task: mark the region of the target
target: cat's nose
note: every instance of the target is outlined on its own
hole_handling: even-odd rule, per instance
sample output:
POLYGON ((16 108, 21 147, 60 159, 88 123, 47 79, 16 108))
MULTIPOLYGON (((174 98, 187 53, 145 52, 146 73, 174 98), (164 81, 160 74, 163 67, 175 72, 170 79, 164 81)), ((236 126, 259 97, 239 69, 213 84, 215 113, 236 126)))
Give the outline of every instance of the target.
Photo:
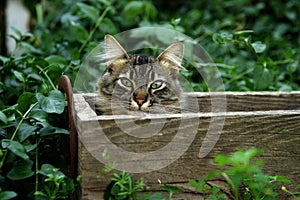
POLYGON ((140 106, 142 106, 145 101, 145 99, 136 99, 137 104, 140 106))
POLYGON ((136 102, 139 107, 140 107, 147 101, 148 95, 144 93, 138 92, 137 92, 133 94, 133 100, 136 102))

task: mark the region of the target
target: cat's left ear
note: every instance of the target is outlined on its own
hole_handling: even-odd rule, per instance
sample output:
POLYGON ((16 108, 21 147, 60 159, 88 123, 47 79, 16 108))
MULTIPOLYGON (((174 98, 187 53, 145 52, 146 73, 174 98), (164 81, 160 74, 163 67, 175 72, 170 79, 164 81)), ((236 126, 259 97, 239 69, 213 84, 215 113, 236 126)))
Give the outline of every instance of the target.
POLYGON ((129 56, 126 51, 114 37, 108 34, 105 37, 105 55, 108 69, 110 70, 108 71, 114 71, 119 69, 120 68, 124 67, 124 66, 126 62, 128 58, 129 60, 129 56))
POLYGON ((184 43, 182 42, 176 42, 165 49, 157 58, 157 59, 163 66, 172 68, 173 69, 177 72, 178 72, 182 62, 184 54, 184 43))

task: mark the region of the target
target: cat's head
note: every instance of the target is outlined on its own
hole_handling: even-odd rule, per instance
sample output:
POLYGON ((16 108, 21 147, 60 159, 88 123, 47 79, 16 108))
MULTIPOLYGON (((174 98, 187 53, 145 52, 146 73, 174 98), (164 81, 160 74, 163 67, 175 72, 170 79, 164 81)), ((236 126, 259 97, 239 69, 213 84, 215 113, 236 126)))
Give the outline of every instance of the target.
POLYGON ((116 104, 121 107, 130 110, 138 110, 148 112, 159 112, 160 109, 168 111, 172 111, 168 106, 179 108, 179 100, 182 90, 178 80, 179 72, 184 52, 184 46, 182 42, 178 42, 171 45, 167 48, 156 58, 146 55, 130 55, 125 50, 112 35, 106 35, 105 40, 105 54, 107 70, 100 79, 99 82, 100 95, 104 96, 111 100, 112 105, 116 104))

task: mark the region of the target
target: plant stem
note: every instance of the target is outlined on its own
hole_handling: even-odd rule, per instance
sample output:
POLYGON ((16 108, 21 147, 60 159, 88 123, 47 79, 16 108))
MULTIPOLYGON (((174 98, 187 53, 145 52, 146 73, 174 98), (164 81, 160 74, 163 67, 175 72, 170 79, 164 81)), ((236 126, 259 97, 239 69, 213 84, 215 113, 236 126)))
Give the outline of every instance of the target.
POLYGON ((36 148, 36 152, 35 161, 36 159, 35 164, 35 169, 36 167, 35 172, 36 177, 35 184, 35 192, 39 191, 38 190, 38 183, 39 185, 38 176, 38 146, 39 142, 36 136, 36 146, 37 144, 36 148))
POLYGON ((95 32, 99 26, 101 22, 107 13, 111 8, 110 6, 106 8, 100 17, 97 21, 94 27, 91 31, 89 35, 88 34, 88 38, 85 41, 81 46, 79 50, 79 53, 83 52, 82 51, 86 46, 91 39, 95 32))
POLYGON ((44 72, 46 71, 39 66, 37 64, 36 66, 44 75, 50 84, 53 90, 57 90, 56 86, 54 84, 51 79, 48 75, 47 72, 44 72))
POLYGON ((234 195, 234 200, 238 200, 239 195, 238 192, 238 187, 234 184, 233 183, 229 176, 225 173, 223 171, 222 175, 226 180, 227 181, 229 185, 231 185, 234 195))
MULTIPOLYGON (((29 109, 28 109, 24 115, 23 116, 21 112, 18 111, 18 113, 20 113, 21 117, 22 117, 15 130, 10 140, 10 142, 13 141, 21 125, 26 118, 27 116, 30 112, 38 103, 37 101, 36 103, 31 105, 29 109)), ((0 165, 0 169, 1 169, 3 165, 8 152, 8 150, 6 150, 2 158, 0 165)))

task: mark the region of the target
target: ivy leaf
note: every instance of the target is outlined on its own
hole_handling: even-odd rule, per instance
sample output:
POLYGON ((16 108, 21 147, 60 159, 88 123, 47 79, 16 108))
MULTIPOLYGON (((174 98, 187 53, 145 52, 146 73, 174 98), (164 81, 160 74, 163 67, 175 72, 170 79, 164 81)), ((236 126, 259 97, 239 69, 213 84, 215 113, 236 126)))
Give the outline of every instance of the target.
POLYGON ((36 108, 32 109, 29 115, 29 117, 41 122, 47 122, 47 119, 48 113, 43 110, 39 108, 36 108))
POLYGON ((43 137, 44 136, 49 136, 57 134, 64 134, 68 135, 69 133, 69 131, 65 129, 51 126, 47 124, 43 124, 43 128, 40 129, 38 133, 39 135, 43 137))
POLYGON ((43 110, 48 113, 55 113, 60 114, 63 112, 66 105, 65 97, 63 93, 58 90, 54 90, 50 91, 50 92, 48 97, 47 97, 40 93, 38 93, 37 92, 36 97, 42 109, 43 110))
POLYGON ((2 191, 4 192, 0 192, 0 199, 3 200, 8 200, 13 198, 17 196, 17 193, 16 193, 12 191, 2 191))
POLYGON ((33 134, 33 133, 37 128, 37 127, 29 125, 30 124, 24 123, 22 124, 21 124, 20 128, 17 134, 18 138, 21 143, 27 139, 27 138, 33 134))
POLYGON ((6 146, 7 145, 7 148, 16 155, 24 159, 25 160, 29 160, 29 156, 26 154, 26 150, 21 143, 20 143, 16 141, 5 141, 7 140, 3 141, 2 140, 2 146, 6 146), (4 143, 6 142, 9 142, 8 145, 7 144, 3 144, 4 143))
POLYGON ((22 94, 18 99, 17 104, 18 104, 17 108, 21 113, 25 113, 30 107, 32 103, 35 103, 32 101, 35 101, 34 96, 34 94, 29 92, 26 92, 22 94))
POLYGON ((15 162, 12 169, 8 172, 7 177, 12 180, 21 180, 27 178, 28 178, 34 175, 34 172, 32 170, 33 161, 29 160, 20 160, 16 162, 15 162))

